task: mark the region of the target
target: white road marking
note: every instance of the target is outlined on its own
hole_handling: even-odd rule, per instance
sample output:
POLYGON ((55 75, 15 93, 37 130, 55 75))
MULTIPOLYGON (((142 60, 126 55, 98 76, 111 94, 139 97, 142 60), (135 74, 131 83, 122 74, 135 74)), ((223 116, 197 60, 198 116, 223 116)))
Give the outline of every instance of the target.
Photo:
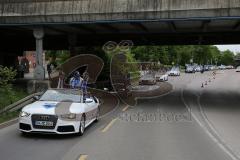
POLYGON ((87 160, 88 155, 80 155, 79 159, 77 160, 87 160))
MULTIPOLYGON (((220 139, 222 138, 217 134, 215 135, 219 137, 217 139, 209 130, 197 117, 192 111, 191 113, 191 110, 187 103, 186 102, 183 95, 183 90, 184 90, 182 87, 181 92, 181 99, 185 106, 188 110, 197 123, 199 124, 208 135, 222 150, 229 155, 232 160, 238 160, 240 159, 232 150, 228 145, 227 147, 227 144, 222 141, 221 143, 219 140, 220 139)), ((199 98, 201 96, 198 96, 198 100, 199 98)))
POLYGON ((117 118, 116 118, 112 120, 111 120, 109 124, 104 128, 102 130, 103 133, 109 130, 109 129, 117 120, 117 118))
POLYGON ((125 106, 122 110, 124 113, 129 107, 129 105, 125 106))

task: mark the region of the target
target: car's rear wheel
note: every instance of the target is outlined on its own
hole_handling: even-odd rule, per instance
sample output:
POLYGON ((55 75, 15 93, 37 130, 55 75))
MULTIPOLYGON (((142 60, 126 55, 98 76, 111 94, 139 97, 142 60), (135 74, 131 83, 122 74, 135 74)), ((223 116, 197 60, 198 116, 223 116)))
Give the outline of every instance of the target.
POLYGON ((83 114, 81 118, 80 124, 79 131, 78 135, 82 136, 84 134, 85 128, 85 115, 83 114))

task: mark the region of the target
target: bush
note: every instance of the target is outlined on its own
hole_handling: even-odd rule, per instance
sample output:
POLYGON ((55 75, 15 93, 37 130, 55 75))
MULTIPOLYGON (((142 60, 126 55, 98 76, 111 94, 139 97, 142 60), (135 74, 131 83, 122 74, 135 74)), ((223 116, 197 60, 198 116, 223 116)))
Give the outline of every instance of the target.
POLYGON ((16 75, 16 70, 14 70, 11 66, 10 68, 6 67, 4 67, 0 65, 0 84, 1 88, 3 86, 5 86, 9 84, 14 81, 14 79, 16 75))
POLYGON ((14 70, 11 66, 10 68, 6 67, 4 67, 0 65, 0 93, 7 95, 10 101, 13 102, 13 101, 15 97, 12 87, 12 82, 13 82, 16 75, 16 70, 14 70))

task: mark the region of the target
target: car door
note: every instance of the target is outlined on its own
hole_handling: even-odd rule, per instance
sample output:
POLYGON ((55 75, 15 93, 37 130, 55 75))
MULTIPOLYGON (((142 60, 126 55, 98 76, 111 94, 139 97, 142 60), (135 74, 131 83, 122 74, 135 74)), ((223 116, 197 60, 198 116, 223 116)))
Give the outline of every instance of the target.
POLYGON ((97 107, 97 104, 91 96, 90 98, 86 98, 85 103, 86 108, 85 106, 86 121, 86 125, 87 124, 91 123, 95 118, 96 116, 97 107))

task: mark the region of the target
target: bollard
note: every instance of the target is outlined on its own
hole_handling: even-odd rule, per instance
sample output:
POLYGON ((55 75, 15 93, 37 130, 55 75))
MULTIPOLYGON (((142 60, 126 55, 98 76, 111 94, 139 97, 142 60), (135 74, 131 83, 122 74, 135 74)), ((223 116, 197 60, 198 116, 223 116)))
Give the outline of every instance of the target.
POLYGON ((207 85, 207 81, 205 81, 205 85, 207 85))
POLYGON ((204 88, 204 85, 203 82, 201 88, 204 88))
POLYGON ((209 82, 211 82, 211 79, 209 77, 209 82))

